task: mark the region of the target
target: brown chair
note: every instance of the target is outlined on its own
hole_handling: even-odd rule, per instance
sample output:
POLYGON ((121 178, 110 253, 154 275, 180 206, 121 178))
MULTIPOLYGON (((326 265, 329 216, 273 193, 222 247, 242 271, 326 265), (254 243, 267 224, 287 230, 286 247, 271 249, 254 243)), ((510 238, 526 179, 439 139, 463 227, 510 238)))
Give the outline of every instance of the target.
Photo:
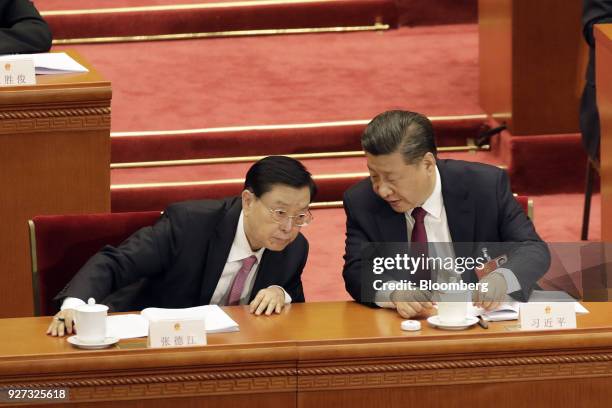
POLYGON ((93 255, 106 245, 118 245, 141 227, 152 225, 161 216, 159 211, 144 212, 97 214, 38 216, 29 221, 32 265, 32 282, 34 298, 34 309, 35 315, 54 315, 60 307, 53 300, 54 296, 62 289, 86 262, 93 255))
POLYGON ((527 214, 529 218, 533 221, 534 215, 534 210, 533 201, 531 198, 530 200, 528 196, 525 196, 514 194, 515 199, 516 199, 523 209, 527 214))

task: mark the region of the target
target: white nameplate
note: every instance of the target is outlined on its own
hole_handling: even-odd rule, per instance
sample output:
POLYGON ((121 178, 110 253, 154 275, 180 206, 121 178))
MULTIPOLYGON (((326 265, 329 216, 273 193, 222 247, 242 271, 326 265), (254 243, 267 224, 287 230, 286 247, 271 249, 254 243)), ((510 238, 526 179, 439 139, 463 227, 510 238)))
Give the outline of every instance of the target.
POLYGON ((148 343, 148 347, 155 348, 182 347, 189 347, 207 344, 205 325, 203 319, 191 320, 170 319, 166 320, 150 321, 149 328, 148 343))
POLYGON ((520 304, 520 320, 521 330, 548 330, 571 329, 576 328, 576 316, 575 307, 573 302, 534 302, 532 303, 524 303, 520 304))
POLYGON ((22 57, 16 56, 13 58, 2 58, 0 61, 0 86, 16 86, 35 85, 36 83, 35 69, 33 59, 30 57, 22 57))

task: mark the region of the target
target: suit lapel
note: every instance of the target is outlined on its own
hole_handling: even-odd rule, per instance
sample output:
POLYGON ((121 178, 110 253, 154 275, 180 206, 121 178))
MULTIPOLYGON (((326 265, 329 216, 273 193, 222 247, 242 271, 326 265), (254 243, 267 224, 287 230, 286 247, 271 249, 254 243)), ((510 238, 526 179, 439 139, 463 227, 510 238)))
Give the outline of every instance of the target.
POLYGON ((458 174, 448 167, 443 159, 438 162, 438 169, 440 173, 442 186, 442 194, 450 232, 453 243, 466 243, 459 246, 455 245, 455 252, 456 256, 467 256, 471 255, 474 237, 475 219, 475 208, 472 195, 460 181, 464 175, 458 174))
POLYGON ((208 245, 208 255, 205 267, 200 299, 201 304, 209 304, 222 273, 234 239, 239 218, 242 207, 241 199, 236 199, 228 211, 223 214, 222 218, 217 225, 215 232, 208 245))
POLYGON ((380 233, 379 242, 408 242, 406 220, 404 214, 393 211, 387 203, 384 203, 376 214, 376 220, 380 233))

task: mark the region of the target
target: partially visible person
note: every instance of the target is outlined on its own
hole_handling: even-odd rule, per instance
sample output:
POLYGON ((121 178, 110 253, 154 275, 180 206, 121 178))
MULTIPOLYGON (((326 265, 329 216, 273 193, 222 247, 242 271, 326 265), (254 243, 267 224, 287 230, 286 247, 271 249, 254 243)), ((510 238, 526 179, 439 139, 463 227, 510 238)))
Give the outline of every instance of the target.
POLYGON ((301 278, 308 254, 308 242, 300 232, 301 227, 308 225, 312 219, 308 207, 317 190, 310 174, 299 161, 283 156, 269 156, 255 163, 247 172, 242 196, 218 200, 189 201, 170 205, 155 225, 141 229, 117 247, 106 246, 89 260, 55 299, 62 302, 61 310, 53 319, 46 333, 54 336, 72 334, 73 328, 74 308, 91 297, 115 311, 139 310, 146 307, 183 308, 209 304, 226 305, 249 305, 250 312, 257 315, 279 313, 287 303, 305 302, 301 278))
POLYGON ((583 12, 582 16, 583 34, 585 39, 589 46, 589 57, 580 109, 580 126, 584 148, 595 168, 599 168, 600 134, 600 125, 599 114, 596 101, 595 66, 595 41, 593 33, 593 25, 601 23, 612 23, 612 0, 583 0, 583 12))
POLYGON ((27 0, 0 0, 0 54, 11 54, 38 53, 47 52, 51 48, 52 36, 50 28, 41 16, 31 1, 27 0))

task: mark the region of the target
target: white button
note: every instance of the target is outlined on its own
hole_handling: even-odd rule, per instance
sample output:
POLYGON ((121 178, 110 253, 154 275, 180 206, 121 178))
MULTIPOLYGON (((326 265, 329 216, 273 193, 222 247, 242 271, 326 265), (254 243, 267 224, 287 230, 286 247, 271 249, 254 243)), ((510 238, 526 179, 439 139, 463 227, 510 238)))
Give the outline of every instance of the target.
POLYGON ((406 320, 401 322, 401 329, 407 331, 417 331, 421 329, 421 324, 419 321, 415 320, 406 320))

